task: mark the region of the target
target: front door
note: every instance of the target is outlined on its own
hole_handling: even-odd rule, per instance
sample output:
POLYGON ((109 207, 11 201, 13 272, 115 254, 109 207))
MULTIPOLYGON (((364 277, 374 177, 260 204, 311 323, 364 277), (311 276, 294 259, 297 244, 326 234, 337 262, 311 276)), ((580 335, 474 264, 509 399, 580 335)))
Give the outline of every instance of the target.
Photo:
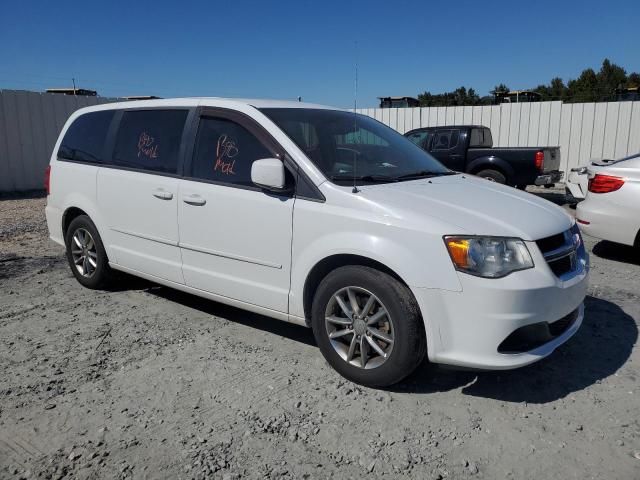
POLYGON ((448 168, 452 170, 463 172, 465 167, 465 160, 460 143, 459 129, 440 129, 435 131, 431 143, 430 153, 448 168))
POLYGON ((208 292, 286 313, 288 309, 292 233, 293 197, 268 193, 253 185, 250 178, 251 166, 256 159, 276 157, 278 153, 255 123, 239 115, 219 109, 204 110, 200 117, 192 156, 185 169, 185 179, 180 181, 179 192, 178 215, 183 274, 187 285, 208 292))

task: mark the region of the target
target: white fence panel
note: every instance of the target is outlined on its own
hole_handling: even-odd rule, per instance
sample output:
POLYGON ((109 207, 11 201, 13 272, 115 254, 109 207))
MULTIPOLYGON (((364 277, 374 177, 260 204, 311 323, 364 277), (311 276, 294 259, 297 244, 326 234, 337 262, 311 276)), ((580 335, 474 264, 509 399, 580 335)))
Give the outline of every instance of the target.
POLYGON ((604 134, 604 140, 602 158, 614 158, 615 150, 615 143, 617 134, 618 122, 618 118, 620 107, 618 103, 608 103, 607 106, 604 134))
POLYGON ((629 102, 621 102, 619 107, 618 124, 616 131, 616 138, 614 144, 614 158, 618 158, 623 157, 627 154, 630 134, 631 117, 633 105, 629 102))
POLYGON ((585 103, 583 106, 582 123, 580 143, 579 153, 578 154, 580 159, 584 159, 589 160, 591 157, 591 147, 593 140, 593 129, 595 117, 595 103, 585 103))
POLYGON ((540 122, 541 112, 541 103, 536 102, 531 104, 530 111, 529 126, 527 136, 527 146, 535 146, 539 145, 538 140, 540 122))
POLYGON ((628 149, 627 154, 631 154, 635 153, 640 152, 640 102, 634 102, 632 109, 630 127, 630 135, 628 145, 628 149))
POLYGON ((593 133, 593 138, 590 158, 597 159, 603 158, 604 140, 604 134, 606 123, 607 109, 608 103, 598 103, 595 107, 595 113, 593 133))

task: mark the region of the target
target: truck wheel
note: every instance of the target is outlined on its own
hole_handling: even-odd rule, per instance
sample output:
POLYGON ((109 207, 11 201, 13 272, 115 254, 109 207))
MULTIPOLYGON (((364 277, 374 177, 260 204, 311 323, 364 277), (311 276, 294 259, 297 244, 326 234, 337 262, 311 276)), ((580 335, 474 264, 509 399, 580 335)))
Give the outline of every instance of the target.
POLYGON ((315 339, 325 359, 336 371, 349 380, 370 387, 388 386, 398 382, 414 371, 424 358, 426 351, 426 339, 423 322, 416 301, 408 288, 392 276, 372 268, 363 266, 344 266, 333 271, 322 280, 315 294, 312 307, 312 326, 315 339))
POLYGON ((80 284, 91 289, 101 289, 106 287, 111 283, 114 276, 113 272, 109 266, 105 249, 95 226, 88 216, 80 215, 71 222, 65 234, 66 254, 72 272, 80 284))
POLYGON ((487 180, 498 183, 503 184, 507 183, 505 175, 499 171, 491 169, 487 169, 485 170, 479 171, 476 175, 487 180))

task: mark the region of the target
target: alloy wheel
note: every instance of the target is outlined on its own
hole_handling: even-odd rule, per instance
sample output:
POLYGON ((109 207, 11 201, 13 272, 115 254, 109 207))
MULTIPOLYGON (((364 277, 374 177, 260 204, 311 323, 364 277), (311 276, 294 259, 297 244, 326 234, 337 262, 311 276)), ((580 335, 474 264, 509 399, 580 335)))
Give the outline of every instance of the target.
POLYGON ((92 277, 96 270, 97 266, 97 253, 95 241, 89 232, 83 228, 78 228, 74 233, 72 237, 71 249, 72 259, 77 270, 83 277, 88 278, 92 277))
POLYGON ((394 331, 393 322, 388 311, 378 297, 361 287, 351 286, 340 289, 334 293, 327 305, 325 313, 325 322, 326 330, 333 348, 344 361, 358 368, 369 369, 380 367, 389 357, 394 346, 394 331))

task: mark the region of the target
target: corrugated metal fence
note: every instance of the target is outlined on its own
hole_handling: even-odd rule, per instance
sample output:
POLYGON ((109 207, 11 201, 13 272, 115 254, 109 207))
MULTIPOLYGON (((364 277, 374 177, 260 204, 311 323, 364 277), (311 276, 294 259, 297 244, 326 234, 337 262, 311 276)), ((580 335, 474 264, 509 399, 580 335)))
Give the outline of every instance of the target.
POLYGON ((43 188, 44 171, 49 161, 54 145, 61 130, 68 117, 77 109, 87 106, 117 101, 113 99, 99 97, 75 96, 11 90, 0 90, 0 192, 20 191, 43 188))
MULTIPOLYGON (((461 124, 481 124, 491 128, 495 146, 561 146, 563 171, 582 164, 593 158, 616 158, 640 151, 640 102, 627 102, 564 104, 560 101, 534 103, 506 104, 492 106, 444 107, 393 109, 362 109, 358 111, 379 120, 402 133, 418 127, 461 124)), ((43 175, 59 132, 70 114, 79 108, 118 100, 101 97, 71 96, 24 91, 0 90, 0 192, 18 191, 42 188, 43 175)))
POLYGON ((591 159, 617 158, 640 151, 640 102, 579 103, 567 104, 560 102, 540 102, 536 103, 504 104, 492 106, 470 106, 448 107, 371 109, 358 109, 359 112, 375 118, 402 133, 419 127, 470 124, 489 126, 493 134, 494 146, 561 146, 562 168, 566 173, 571 168, 584 164, 591 159))

